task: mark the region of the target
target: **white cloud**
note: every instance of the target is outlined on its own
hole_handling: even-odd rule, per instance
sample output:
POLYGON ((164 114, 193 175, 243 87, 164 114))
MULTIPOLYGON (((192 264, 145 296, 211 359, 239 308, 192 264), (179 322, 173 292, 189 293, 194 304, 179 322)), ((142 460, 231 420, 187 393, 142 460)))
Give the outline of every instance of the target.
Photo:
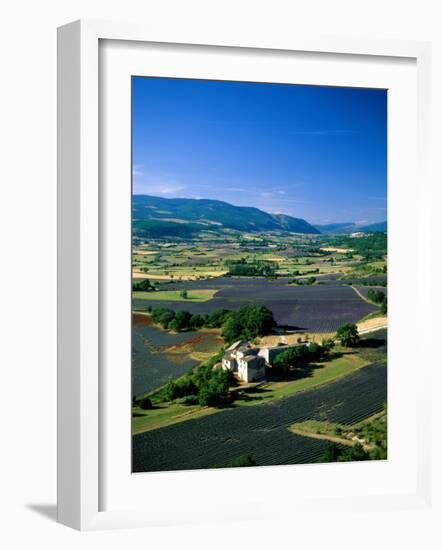
POLYGON ((248 190, 243 188, 237 187, 224 187, 223 189, 227 191, 238 192, 245 192, 248 190))
POLYGON ((151 178, 150 179, 138 180, 134 181, 133 190, 134 194, 162 195, 169 196, 177 195, 180 192, 186 188, 186 186, 177 180, 157 178, 151 178))
POLYGON ((163 183, 157 183, 155 184, 147 184, 141 187, 147 189, 145 190, 152 194, 167 195, 173 195, 186 188, 184 185, 163 183))
POLYGON ((134 164, 132 168, 132 173, 133 177, 140 176, 144 175, 143 174, 143 165, 134 164))

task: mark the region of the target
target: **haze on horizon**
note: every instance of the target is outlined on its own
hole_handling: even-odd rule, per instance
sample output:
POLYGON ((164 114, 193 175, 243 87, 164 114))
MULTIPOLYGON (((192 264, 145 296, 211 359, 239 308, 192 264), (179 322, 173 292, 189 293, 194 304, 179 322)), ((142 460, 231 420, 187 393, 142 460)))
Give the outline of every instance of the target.
POLYGON ((317 224, 341 222, 374 223, 387 220, 387 90, 277 84, 266 84, 144 77, 132 77, 132 127, 133 193, 172 198, 202 198, 219 200, 239 206, 253 206, 270 213, 284 213, 317 224))

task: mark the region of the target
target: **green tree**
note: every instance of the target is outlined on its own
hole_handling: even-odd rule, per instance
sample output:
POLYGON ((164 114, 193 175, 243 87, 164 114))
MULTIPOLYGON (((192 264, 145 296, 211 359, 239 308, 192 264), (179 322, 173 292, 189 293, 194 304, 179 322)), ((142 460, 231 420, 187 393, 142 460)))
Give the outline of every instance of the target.
POLYGON ((246 338, 243 335, 243 327, 239 318, 237 315, 232 313, 233 314, 228 315, 222 325, 222 335, 226 342, 229 344, 241 338, 246 338))
POLYGON ((168 324, 168 329, 174 332, 179 332, 181 329, 180 323, 178 322, 176 318, 173 318, 168 324))
POLYGON ((180 291, 180 297, 184 298, 182 299, 187 299, 188 297, 188 291, 185 289, 184 289, 180 291))
POLYGON ((177 385, 175 381, 173 380, 169 380, 166 385, 164 389, 164 396, 166 401, 172 401, 179 397, 179 393, 177 385))
POLYGON ((178 326, 178 330, 188 329, 190 326, 190 322, 191 316, 190 312, 186 311, 179 311, 175 313, 175 320, 178 326))
POLYGON ((352 347, 356 346, 359 341, 359 337, 358 330, 356 324, 348 323, 341 326, 337 329, 336 338, 340 341, 342 345, 348 347, 352 347))
POLYGON ((369 455, 363 448, 361 444, 358 442, 353 445, 353 446, 346 449, 342 451, 338 457, 338 462, 362 461, 368 460, 370 459, 369 455))
POLYGON ((378 290, 374 290, 370 289, 367 294, 368 299, 373 302, 381 305, 386 298, 384 292, 378 290))
POLYGON ((323 454, 319 460, 319 462, 335 462, 337 461, 340 454, 340 450, 337 444, 333 442, 327 440, 326 444, 325 449, 323 454))
POLYGON ((139 407, 144 410, 147 410, 152 409, 152 403, 149 397, 145 397, 143 398, 142 398, 137 402, 139 407))
POLYGON ((173 321, 175 317, 175 313, 172 311, 166 311, 160 316, 159 321, 160 325, 165 329, 169 329, 169 324, 173 321))
POLYGON ((321 343, 321 348, 322 346, 323 353, 327 354, 334 348, 335 344, 334 340, 331 338, 327 338, 329 339, 323 339, 321 343))
POLYGON ((220 328, 226 319, 231 313, 231 311, 226 309, 218 309, 209 314, 206 321, 206 325, 210 328, 220 328))
POLYGON ((152 310, 152 320, 156 323, 160 323, 161 318, 164 314, 168 313, 173 315, 171 316, 174 316, 174 312, 171 310, 166 308, 157 308, 152 310))
POLYGON ((199 314, 193 314, 190 319, 189 323, 191 328, 196 329, 200 328, 205 324, 205 320, 203 316, 199 314))
POLYGON ((276 324, 274 320, 272 312, 266 307, 262 305, 256 305, 254 306, 245 306, 239 309, 235 312, 231 312, 226 318, 222 325, 222 334, 228 344, 229 343, 241 339, 251 340, 257 337, 271 333, 276 324))
POLYGON ((133 281, 132 286, 133 291, 147 291, 147 292, 155 290, 151 283, 149 279, 144 279, 140 281, 133 281))
POLYGON ((193 380, 191 376, 186 375, 176 381, 176 388, 175 393, 180 397, 193 396, 198 393, 198 389, 193 380))
POLYGON ((312 342, 307 346, 308 354, 308 360, 311 361, 315 361, 320 359, 323 353, 323 351, 322 347, 318 344, 314 342, 312 342))
POLYGON ((273 366, 283 371, 288 371, 292 368, 298 367, 305 363, 305 360, 308 354, 307 349, 305 345, 300 345, 298 346, 292 347, 279 353, 275 358, 273 362, 273 366))
POLYGON ((201 406, 216 406, 225 403, 228 398, 228 393, 230 381, 230 373, 219 368, 211 370, 210 378, 206 379, 202 379, 198 388, 198 401, 201 406))
POLYGON ((362 461, 369 460, 370 458, 369 454, 365 451, 360 443, 356 443, 350 447, 344 447, 332 442, 328 441, 323 454, 319 460, 319 462, 341 462, 362 461))

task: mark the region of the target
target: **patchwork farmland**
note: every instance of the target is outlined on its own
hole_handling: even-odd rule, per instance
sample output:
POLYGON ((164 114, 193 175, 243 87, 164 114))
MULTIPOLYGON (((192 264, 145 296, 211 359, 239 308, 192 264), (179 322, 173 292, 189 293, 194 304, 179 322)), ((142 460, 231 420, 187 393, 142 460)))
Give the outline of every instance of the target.
POLYGON ((270 403, 248 407, 243 407, 223 410, 213 415, 188 421, 137 435, 133 439, 133 472, 183 469, 210 468, 226 465, 232 460, 246 454, 252 454, 258 465, 288 464, 314 462, 322 454, 325 445, 323 441, 297 436, 289 431, 290 424, 308 419, 312 419, 349 424, 355 423, 381 410, 387 399, 386 362, 379 362, 366 367, 343 379, 316 389, 270 403))
POLYGON ((219 278, 202 281, 179 282, 172 285, 175 290, 185 289, 189 291, 208 288, 209 287, 218 289, 214 297, 204 302, 155 300, 146 295, 144 299, 138 299, 135 292, 133 306, 135 311, 146 311, 151 307, 162 306, 176 311, 186 310, 192 313, 207 314, 221 308, 236 310, 242 306, 254 304, 259 296, 259 302, 267 307, 273 312, 276 322, 280 325, 285 325, 294 330, 303 330, 311 332, 331 332, 344 323, 353 323, 370 313, 375 311, 376 307, 364 301, 346 284, 325 278, 320 280, 322 284, 307 286, 288 285, 289 279, 285 278, 272 281, 255 278, 240 279, 236 278, 219 278))
POLYGON ((373 332, 378 326, 385 326, 386 316, 379 317, 379 306, 367 300, 369 289, 381 290, 387 297, 386 248, 374 262, 350 247, 346 236, 343 245, 320 247, 334 241, 332 236, 274 236, 267 234, 263 238, 226 235, 218 242, 215 238, 176 242, 137 242, 134 259, 132 374, 133 412, 133 468, 134 472, 224 467, 250 456, 257 465, 309 463, 322 460, 328 443, 319 437, 295 434, 290 428, 293 424, 307 420, 328 422, 331 426, 352 425, 382 410, 387 400, 386 331, 373 332), (201 368, 210 363, 214 365, 227 345, 221 325, 204 324, 211 315, 224 309, 234 313, 255 305, 264 306, 271 314, 277 326, 261 339, 275 346, 284 341, 293 344, 303 338, 319 343, 328 338, 336 339, 336 331, 345 324, 375 327, 361 330, 361 342, 358 348, 345 347, 337 341, 335 351, 315 363, 297 366, 288 377, 269 371, 266 381, 254 388, 235 383, 229 390, 229 397, 223 405, 201 405, 193 380, 201 368), (181 313, 183 318, 198 317, 203 325, 193 328, 176 329, 153 322, 155 311, 166 311, 171 319, 181 313), (231 265, 236 272, 239 265, 246 273, 240 276, 230 273, 231 265), (262 268, 266 269, 265 276, 253 272, 262 268), (173 387, 190 387, 176 392, 173 387))

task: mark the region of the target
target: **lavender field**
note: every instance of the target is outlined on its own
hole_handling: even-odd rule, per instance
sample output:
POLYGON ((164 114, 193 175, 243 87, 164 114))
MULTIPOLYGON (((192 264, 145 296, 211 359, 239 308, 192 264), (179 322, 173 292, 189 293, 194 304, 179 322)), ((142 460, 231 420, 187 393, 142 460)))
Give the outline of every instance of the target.
POLYGON ((186 289, 190 291, 194 289, 213 288, 219 289, 214 298, 205 302, 144 300, 134 300, 133 309, 137 311, 145 311, 150 307, 166 307, 175 311, 186 310, 192 313, 206 314, 220 308, 235 310, 245 305, 262 304, 272 310, 276 322, 293 330, 304 330, 312 332, 332 332, 345 323, 353 323, 377 309, 363 300, 345 283, 331 279, 321 279, 321 284, 309 286, 288 285, 288 279, 267 280, 262 278, 218 278, 201 281, 194 281, 169 285, 175 290, 186 289))
POLYGON ((368 286, 354 285, 357 289, 364 297, 368 298, 368 294, 370 290, 379 291, 381 291, 388 298, 388 294, 387 287, 381 286, 368 286))
POLYGON ((220 338, 213 334, 204 332, 197 333, 193 332, 171 333, 152 326, 149 318, 141 315, 134 315, 134 319, 132 335, 132 393, 136 396, 146 392, 150 392, 166 383, 168 379, 180 376, 200 362, 192 357, 192 353, 209 353, 213 350, 217 351, 221 344, 220 338))
POLYGON ((211 468, 225 465, 231 460, 246 454, 252 454, 258 465, 290 464, 314 462, 321 456, 325 447, 325 441, 298 436, 287 430, 291 424, 308 419, 312 419, 349 424, 357 422, 381 410, 387 399, 386 362, 379 362, 364 368, 355 373, 333 383, 270 403, 227 409, 216 414, 143 433, 133 437, 133 472, 211 468))

